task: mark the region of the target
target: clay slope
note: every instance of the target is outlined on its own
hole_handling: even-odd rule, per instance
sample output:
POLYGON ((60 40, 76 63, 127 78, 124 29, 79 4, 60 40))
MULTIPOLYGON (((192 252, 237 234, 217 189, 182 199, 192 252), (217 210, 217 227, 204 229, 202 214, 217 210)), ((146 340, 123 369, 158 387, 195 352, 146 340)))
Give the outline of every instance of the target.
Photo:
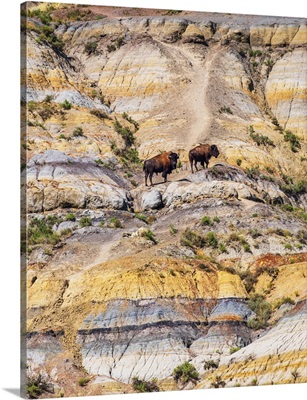
POLYGON ((306 20, 234 15, 231 19, 223 15, 67 5, 31 4, 23 11, 22 36, 27 62, 23 69, 22 92, 22 188, 28 199, 23 205, 22 253, 26 262, 22 265, 27 288, 26 323, 23 327, 27 345, 26 358, 29 397, 33 397, 33 385, 41 391, 37 397, 53 397, 132 392, 140 391, 136 378, 147 391, 306 382, 306 278, 307 274, 306 91, 306 20), (161 175, 154 175, 152 187, 145 187, 142 161, 164 150, 178 151, 181 160, 164 183, 161 175), (198 142, 216 143, 221 155, 210 160, 209 167, 191 174, 187 151, 198 142), (198 373, 186 381, 174 378, 174 369, 186 362, 198 373))

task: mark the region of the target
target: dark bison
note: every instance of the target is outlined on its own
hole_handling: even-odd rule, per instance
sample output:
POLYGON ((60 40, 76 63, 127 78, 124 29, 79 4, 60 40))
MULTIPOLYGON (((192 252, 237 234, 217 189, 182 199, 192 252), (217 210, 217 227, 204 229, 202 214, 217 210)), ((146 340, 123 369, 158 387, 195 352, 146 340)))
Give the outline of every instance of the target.
POLYGON ((172 170, 176 169, 177 161, 179 157, 177 153, 171 152, 165 152, 150 159, 145 161, 143 167, 145 174, 145 184, 147 187, 147 179, 149 175, 150 182, 151 186, 153 185, 152 181, 152 177, 155 172, 157 174, 162 172, 162 177, 164 178, 164 182, 167 182, 167 174, 171 174, 172 170))
POLYGON ((214 156, 216 159, 219 155, 219 151, 216 145, 200 144, 194 148, 189 151, 189 159, 191 167, 192 173, 194 173, 193 166, 193 161, 196 171, 198 171, 197 166, 197 161, 198 163, 199 161, 204 169, 204 163, 206 164, 206 168, 208 168, 208 165, 211 157, 214 156))

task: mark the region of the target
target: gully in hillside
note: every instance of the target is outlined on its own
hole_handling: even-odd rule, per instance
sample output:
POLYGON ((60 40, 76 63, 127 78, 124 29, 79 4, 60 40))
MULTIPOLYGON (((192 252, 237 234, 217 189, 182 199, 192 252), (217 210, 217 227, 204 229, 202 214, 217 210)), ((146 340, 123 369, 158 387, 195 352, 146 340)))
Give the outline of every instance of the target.
POLYGON ((164 182, 167 182, 167 174, 171 174, 172 170, 176 169, 177 163, 178 158, 179 158, 178 154, 170 151, 169 152, 165 152, 150 159, 145 161, 143 167, 145 174, 145 184, 147 187, 147 180, 149 175, 150 185, 153 186, 152 179, 153 173, 157 174, 162 172, 162 177, 164 178, 164 182))

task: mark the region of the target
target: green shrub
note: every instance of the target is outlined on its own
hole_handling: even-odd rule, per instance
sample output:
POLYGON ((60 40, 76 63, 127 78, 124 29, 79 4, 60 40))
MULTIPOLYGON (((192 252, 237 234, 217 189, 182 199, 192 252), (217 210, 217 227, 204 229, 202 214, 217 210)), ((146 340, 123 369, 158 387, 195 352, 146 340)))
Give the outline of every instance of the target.
POLYGON ((38 115, 45 121, 51 117, 54 113, 55 112, 53 108, 48 104, 45 105, 45 106, 37 111, 38 115))
POLYGON ((284 304, 288 304, 295 305, 295 301, 292 298, 288 297, 283 297, 275 301, 273 305, 273 309, 277 309, 281 307, 284 304))
POLYGON ((248 244, 245 240, 242 244, 243 248, 244 251, 247 252, 251 252, 251 249, 249 243, 248 244))
POLYGON ((68 213, 65 218, 67 221, 75 221, 76 219, 74 214, 72 213, 68 213))
POLYGON ((200 263, 198 266, 199 269, 208 273, 213 271, 212 270, 212 269, 210 265, 208 264, 200 263))
POLYGON ((66 98, 63 103, 61 105, 64 110, 70 110, 72 107, 72 105, 66 98))
POLYGON ((115 217, 111 217, 108 225, 109 227, 118 228, 123 228, 123 226, 120 220, 118 219, 120 218, 115 217))
POLYGON ((235 232, 231 232, 233 233, 229 234, 227 241, 229 243, 233 242, 237 242, 241 244, 244 250, 244 251, 249 252, 251 251, 249 243, 246 240, 246 239, 237 233, 235 232))
POLYGON ((216 369, 217 369, 219 365, 216 361, 210 360, 209 360, 205 362, 204 367, 205 370, 216 369))
POLYGON ((296 368, 295 370, 291 371, 291 374, 294 380, 294 384, 296 381, 300 376, 300 374, 297 370, 296 368))
POLYGON ((228 107, 224 106, 219 109, 219 113, 225 113, 230 114, 232 115, 233 113, 231 109, 228 107))
POLYGON ((84 133, 82 127, 77 127, 73 132, 73 136, 76 137, 80 136, 84 136, 84 133))
POLYGON ((83 387, 87 385, 90 381, 90 378, 88 377, 82 377, 84 378, 80 378, 78 381, 79 386, 83 387))
POLYGON ((242 281, 244 285, 247 292, 250 293, 254 288, 254 287, 258 280, 258 277, 251 272, 250 270, 245 270, 247 271, 241 271, 239 274, 240 278, 242 281))
POLYGON ((107 50, 108 52, 112 52, 116 50, 116 46, 113 44, 108 44, 107 46, 107 50))
POLYGON ((250 132, 250 134, 249 134, 252 140, 259 146, 261 145, 261 144, 266 146, 267 145, 275 147, 275 146, 274 142, 270 139, 269 140, 268 136, 260 135, 258 133, 254 133, 250 132))
POLYGON ((89 42, 85 44, 84 48, 84 52, 88 55, 95 54, 97 50, 98 44, 98 42, 89 42))
POLYGON ((201 220, 201 224, 203 225, 212 226, 213 224, 213 222, 212 222, 210 217, 208 216, 204 216, 201 220))
POLYGON ((240 347, 231 347, 229 351, 229 353, 230 355, 240 350, 240 347))
POLYGON ((297 136, 290 131, 288 129, 286 132, 285 130, 284 139, 285 141, 290 143, 290 147, 292 151, 293 152, 297 152, 301 147, 300 141, 299 140, 297 136))
POLYGON ((273 174, 274 173, 274 169, 269 166, 266 166, 265 168, 268 173, 273 174))
POLYGON ((257 378, 254 378, 251 382, 251 384, 249 385, 253 386, 257 386, 258 385, 258 381, 257 378))
POLYGON ((219 217, 215 216, 214 215, 213 222, 215 222, 219 223, 220 221, 219 217))
POLYGON ((292 250, 293 248, 291 244, 287 243, 284 245, 284 248, 287 250, 292 250))
POLYGON ((294 211, 294 207, 292 205, 288 204, 283 204, 282 203, 281 208, 283 211, 292 212, 294 211))
POLYGON ((184 384, 190 381, 194 383, 199 380, 199 374, 196 369, 193 365, 186 361, 182 364, 176 367, 173 371, 172 375, 174 379, 177 383, 179 381, 184 384))
POLYGON ((221 376, 217 375, 215 378, 215 380, 211 383, 211 387, 216 388, 220 388, 225 387, 226 383, 226 382, 221 379, 221 376))
POLYGON ((245 172, 248 178, 254 179, 258 177, 259 177, 260 173, 259 168, 259 166, 255 166, 257 167, 246 168, 245 172))
POLYGON ((220 243, 218 244, 218 248, 220 252, 221 253, 228 253, 227 249, 224 243, 220 243))
POLYGON ((134 216, 139 219, 146 223, 147 223, 147 218, 144 214, 136 213, 135 212, 134 216))
POLYGON ((170 224, 170 228, 169 228, 171 236, 172 235, 176 235, 174 234, 178 233, 178 229, 176 228, 175 227, 173 224, 170 224))
POLYGON ((307 245, 307 231, 305 229, 301 229, 297 231, 296 236, 300 243, 307 245))
POLYGON ((34 29, 39 35, 36 41, 39 44, 44 44, 49 46, 55 51, 62 51, 64 47, 65 43, 60 39, 57 36, 54 31, 54 28, 49 25, 49 23, 34 29))
POLYGON ((43 378, 41 374, 36 375, 38 376, 33 376, 28 378, 26 388, 27 396, 32 399, 38 399, 43 393, 48 391, 48 385, 44 378, 43 378))
POLYGON ((270 228, 266 230, 265 233, 267 235, 275 234, 279 236, 286 237, 292 236, 291 232, 288 230, 287 230, 280 228, 270 228))
POLYGON ((34 383, 30 383, 32 384, 27 384, 26 391, 28 396, 30 396, 27 398, 34 399, 38 399, 42 392, 41 388, 34 383))
POLYGON ((138 183, 133 179, 131 179, 130 182, 134 187, 137 187, 138 185, 138 183))
POLYGON ((205 246, 206 242, 206 239, 201 235, 191 230, 192 229, 187 228, 182 234, 181 236, 180 243, 181 245, 193 248, 196 247, 200 248, 205 246))
POLYGON ((131 147, 133 144, 134 146, 135 139, 133 133, 130 129, 129 127, 123 127, 119 121, 117 120, 115 120, 114 125, 113 123, 115 131, 120 135, 121 135, 125 142, 126 147, 131 147))
POLYGON ((249 52, 250 57, 260 57, 262 54, 263 53, 259 50, 254 50, 250 49, 249 52))
POLYGON ((51 4, 45 11, 39 10, 41 9, 28 10, 28 17, 33 18, 38 18, 42 23, 43 24, 48 25, 52 22, 52 18, 51 14, 54 10, 54 8, 51 4))
POLYGON ((54 245, 60 241, 60 238, 58 234, 52 230, 52 227, 43 220, 42 219, 34 218, 30 223, 28 229, 28 244, 30 245, 41 244, 50 244, 54 245))
POLYGON ((266 328, 268 324, 268 321, 271 315, 272 309, 271 305, 267 302, 265 300, 264 296, 256 293, 251 295, 249 300, 248 301, 248 305, 252 311, 256 312, 256 317, 252 318, 248 320, 248 327, 249 327, 256 330, 264 328, 266 328))
POLYGON ((132 380, 132 386, 134 390, 141 393, 150 392, 159 392, 159 388, 157 385, 156 380, 147 381, 145 380, 141 380, 137 377, 133 377, 132 380))
POLYGON ((136 132, 139 128, 139 126, 138 122, 137 122, 130 117, 129 117, 127 113, 123 113, 122 116, 125 119, 129 122, 134 125, 136 132))
POLYGON ((100 119, 110 119, 109 115, 104 111, 99 109, 91 109, 90 111, 90 115, 91 114, 95 116, 100 119))
POLYGON ((81 218, 79 222, 80 226, 82 227, 91 226, 92 224, 90 217, 85 216, 81 218))
MULTIPOLYGON (((273 67, 274 63, 274 61, 270 58, 268 58, 264 63, 265 65, 269 67, 273 67)), ((276 118, 275 119, 276 121, 276 118)))
POLYGON ((51 103, 54 98, 54 96, 52 95, 46 95, 45 99, 43 101, 47 103, 51 103))
POLYGON ((122 157, 124 157, 124 158, 132 163, 137 164, 138 164, 142 161, 140 161, 137 149, 133 148, 128 148, 130 149, 125 149, 123 153, 122 152, 122 157))
POLYGON ((116 44, 117 48, 120 48, 124 43, 124 38, 123 36, 119 36, 116 40, 116 44))
POLYGON ((154 234, 150 229, 147 229, 142 232, 142 237, 146 238, 147 240, 151 241, 155 244, 159 243, 158 242, 154 234))
POLYGON ((213 247, 213 248, 217 248, 218 246, 218 241, 214 232, 209 232, 206 236, 205 241, 206 239, 206 246, 213 247))
POLYGON ((60 236, 63 237, 67 237, 71 235, 72 234, 72 230, 69 228, 65 228, 64 230, 63 228, 60 232, 60 236))
POLYGON ((259 237, 263 235, 255 228, 252 228, 248 230, 248 234, 254 239, 258 238, 259 237))
POLYGON ((241 166, 242 162, 242 159, 237 159, 236 162, 237 165, 240 166, 241 166))

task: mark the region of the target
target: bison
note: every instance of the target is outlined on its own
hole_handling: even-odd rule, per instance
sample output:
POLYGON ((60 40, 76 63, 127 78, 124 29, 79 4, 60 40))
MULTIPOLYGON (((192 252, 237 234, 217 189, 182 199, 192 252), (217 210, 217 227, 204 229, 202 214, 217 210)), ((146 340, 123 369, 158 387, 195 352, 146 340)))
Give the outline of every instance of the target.
POLYGON ((206 168, 208 168, 208 165, 211 157, 214 156, 216 159, 219 155, 219 151, 216 145, 200 144, 194 148, 189 151, 189 159, 191 167, 192 173, 194 173, 193 166, 193 161, 196 171, 198 171, 197 166, 197 161, 198 163, 199 161, 204 169, 204 163, 206 164, 206 168))
POLYGON ((164 178, 164 182, 167 182, 167 174, 171 174, 172 170, 176 169, 177 163, 178 158, 179 158, 178 154, 170 151, 169 152, 165 152, 158 155, 144 162, 143 169, 145 173, 145 184, 147 187, 147 179, 149 175, 150 182, 151 186, 153 185, 152 180, 153 173, 157 174, 162 172, 162 177, 164 178))

